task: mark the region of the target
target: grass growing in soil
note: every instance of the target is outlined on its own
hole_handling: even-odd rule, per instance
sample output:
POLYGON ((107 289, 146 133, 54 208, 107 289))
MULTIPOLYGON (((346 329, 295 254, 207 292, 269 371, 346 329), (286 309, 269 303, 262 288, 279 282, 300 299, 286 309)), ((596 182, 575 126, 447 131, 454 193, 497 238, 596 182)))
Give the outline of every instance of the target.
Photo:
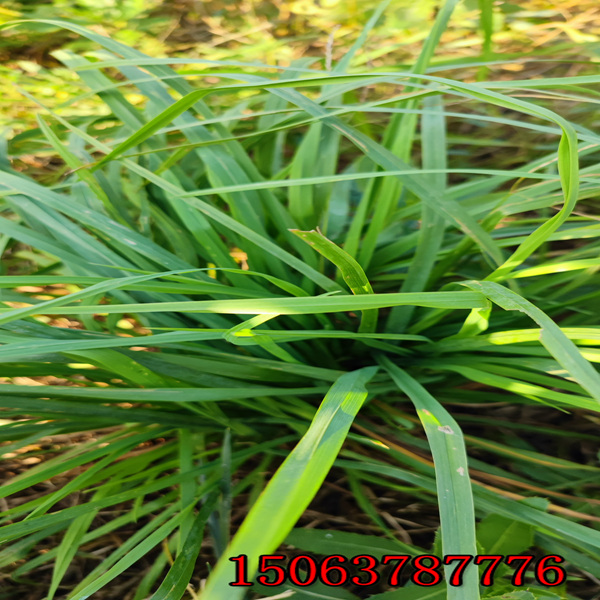
MULTIPOLYGON (((52 111, 39 115, 37 128, 14 137, 0 163, 1 241, 5 260, 0 315, 0 439, 4 456, 0 535, 1 597, 235 600, 270 596, 325 599, 436 600, 597 598, 600 569, 600 505, 597 425, 600 399, 598 301, 598 138, 590 111, 597 105, 599 76, 582 74, 497 81, 482 59, 446 66, 432 59, 457 2, 449 0, 442 8, 413 68, 352 69, 353 59, 386 6, 375 13, 357 43, 327 72, 311 59, 298 60, 288 68, 218 63, 173 70, 169 59, 152 59, 129 47, 74 24, 48 22, 87 38, 103 50, 88 59, 64 50, 54 54, 105 103, 104 115, 66 117, 52 111), (523 554, 563 556, 568 581, 551 589, 537 583, 530 572, 518 590, 511 583, 512 569, 501 565, 491 587, 480 587, 477 567, 466 568, 462 587, 389 587, 384 576, 376 586, 232 587, 234 555, 248 554, 249 577, 255 574, 259 554, 298 554, 523 554), (20 157, 34 155, 47 162, 42 173, 24 173, 20 157), (133 92, 146 98, 143 110, 127 99, 133 92)), ((489 43, 489 5, 482 2, 484 31, 489 43)))

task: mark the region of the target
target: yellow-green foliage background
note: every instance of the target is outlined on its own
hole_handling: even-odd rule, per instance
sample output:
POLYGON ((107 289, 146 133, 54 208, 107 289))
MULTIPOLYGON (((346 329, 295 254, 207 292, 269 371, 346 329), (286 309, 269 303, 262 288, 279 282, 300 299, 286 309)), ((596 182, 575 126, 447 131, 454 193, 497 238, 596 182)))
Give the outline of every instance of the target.
MULTIPOLYGON (((245 0, 241 2, 186 0, 165 1, 153 0, 53 0, 45 2, 19 2, 11 0, 0 5, 0 22, 28 19, 65 19, 85 25, 156 57, 202 58, 220 61, 252 61, 283 66, 303 57, 314 57, 326 68, 329 61, 338 59, 358 36, 379 1, 375 0, 312 0, 280 1, 245 0)), ((577 58, 597 59, 600 36, 600 6, 594 0, 525 0, 512 3, 499 0, 493 3, 494 11, 491 53, 501 53, 517 60, 493 67, 492 78, 512 77, 527 66, 519 61, 535 53, 551 58, 559 53, 563 61, 571 55, 574 60, 561 65, 565 73, 579 72, 582 67, 575 62, 577 58)), ((18 131, 35 124, 36 103, 22 95, 17 85, 51 108, 61 111, 61 104, 81 91, 76 74, 62 67, 52 55, 55 50, 63 46, 92 55, 98 51, 87 42, 55 26, 28 23, 0 32, 0 76, 4 82, 0 99, 0 127, 18 131)), ((357 69, 397 68, 413 60, 429 30, 439 3, 435 0, 393 0, 354 62, 357 69)), ((446 62, 482 55, 483 46, 479 5, 489 0, 465 0, 454 13, 450 29, 443 36, 436 60, 446 62)), ((69 115, 103 110, 97 100, 90 98, 68 108, 69 115)), ((549 62, 548 67, 555 75, 558 65, 549 62)), ((134 102, 143 100, 132 95, 129 99, 134 102)))

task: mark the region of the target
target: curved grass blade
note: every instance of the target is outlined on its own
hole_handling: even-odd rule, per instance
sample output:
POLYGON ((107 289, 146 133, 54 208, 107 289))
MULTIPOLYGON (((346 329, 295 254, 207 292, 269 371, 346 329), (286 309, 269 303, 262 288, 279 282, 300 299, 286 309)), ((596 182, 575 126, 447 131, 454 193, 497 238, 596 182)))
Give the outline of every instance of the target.
MULTIPOLYGON (((386 357, 382 357, 379 362, 386 368, 393 380, 403 392, 407 394, 415 406, 426 433, 434 460, 441 526, 443 555, 458 554, 475 556, 477 552, 473 495, 469 477, 466 450, 461 430, 457 423, 439 402, 422 386, 406 372, 395 365, 386 357)), ((471 564, 464 572, 463 585, 459 587, 448 586, 447 600, 479 600, 479 577, 477 567, 471 564)), ((446 568, 448 576, 451 568, 446 568)))
POLYGON ((539 340, 560 365, 564 367, 593 398, 600 402, 600 375, 594 368, 583 356, 575 344, 565 335, 557 324, 540 309, 526 299, 497 283, 489 281, 473 281, 462 284, 471 289, 480 291, 493 302, 505 310, 523 312, 536 322, 541 328, 539 340))
MULTIPOLYGON (((373 289, 364 271, 358 262, 350 255, 326 237, 319 230, 306 231, 292 230, 293 233, 303 240, 338 267, 346 283, 354 295, 373 294, 373 289)), ((359 333, 372 333, 376 330, 378 314, 376 310, 363 310, 359 333)))
POLYGON ((248 555, 248 575, 252 578, 258 566, 258 556, 275 550, 284 539, 315 495, 330 469, 345 439, 354 418, 367 396, 366 385, 377 372, 378 367, 369 367, 340 376, 326 395, 307 432, 296 447, 288 456, 271 480, 248 514, 225 553, 220 559, 210 576, 201 597, 207 600, 237 600, 243 596, 245 589, 233 588, 228 584, 233 580, 233 565, 228 559, 243 553, 248 555))
MULTIPOLYGON (((265 89, 282 97, 312 115, 323 119, 325 124, 338 131, 359 148, 378 165, 388 170, 401 170, 409 168, 405 162, 366 135, 337 118, 331 117, 323 107, 296 91, 289 89, 298 85, 298 80, 272 82, 271 79, 241 75, 235 77, 248 83, 190 92, 156 117, 119 145, 94 166, 97 168, 108 161, 116 158, 124 152, 146 140, 157 131, 209 94, 225 91, 235 92, 251 89, 265 89)), ((502 254, 487 232, 476 222, 460 204, 450 199, 443 203, 437 194, 430 187, 425 185, 415 170, 415 175, 403 177, 404 185, 416 194, 473 238, 495 263, 500 264, 503 260, 502 254)), ((354 75, 336 76, 302 80, 302 85, 329 85, 350 80, 366 83, 373 80, 354 75)), ((456 87, 453 81, 429 76, 413 76, 409 74, 396 74, 391 80, 400 81, 407 77, 420 77, 441 82, 452 89, 456 87)), ((497 97, 504 98, 501 94, 490 93, 497 97)), ((382 76, 381 80, 388 80, 390 76, 382 76)), ((226 215, 219 214, 222 219, 226 215)))

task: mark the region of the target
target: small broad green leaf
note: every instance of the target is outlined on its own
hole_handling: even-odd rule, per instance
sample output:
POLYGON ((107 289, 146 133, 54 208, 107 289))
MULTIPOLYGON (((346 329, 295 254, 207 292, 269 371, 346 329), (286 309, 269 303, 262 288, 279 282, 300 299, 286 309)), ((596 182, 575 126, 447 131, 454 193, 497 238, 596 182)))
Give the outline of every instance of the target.
POLYGON ((526 525, 520 522, 514 521, 498 515, 491 514, 484 518, 479 524, 477 528, 477 539, 484 549, 486 554, 519 554, 528 549, 533 545, 533 540, 534 528, 526 525))

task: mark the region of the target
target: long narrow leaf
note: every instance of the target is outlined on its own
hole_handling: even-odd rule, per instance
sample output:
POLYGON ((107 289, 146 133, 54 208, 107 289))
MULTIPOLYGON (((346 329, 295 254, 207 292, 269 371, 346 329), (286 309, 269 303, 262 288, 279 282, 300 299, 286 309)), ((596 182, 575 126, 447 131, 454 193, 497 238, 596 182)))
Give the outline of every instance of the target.
POLYGON ((248 514, 224 555, 220 559, 210 576, 201 597, 207 600, 235 600, 243 596, 243 588, 228 586, 234 578, 232 564, 228 559, 243 554, 248 555, 248 574, 253 576, 258 566, 258 555, 272 552, 285 538, 314 496, 328 472, 343 443, 354 418, 367 396, 365 386, 377 371, 377 367, 368 367, 344 375, 337 380, 326 396, 309 429, 296 447, 288 456, 248 514))

